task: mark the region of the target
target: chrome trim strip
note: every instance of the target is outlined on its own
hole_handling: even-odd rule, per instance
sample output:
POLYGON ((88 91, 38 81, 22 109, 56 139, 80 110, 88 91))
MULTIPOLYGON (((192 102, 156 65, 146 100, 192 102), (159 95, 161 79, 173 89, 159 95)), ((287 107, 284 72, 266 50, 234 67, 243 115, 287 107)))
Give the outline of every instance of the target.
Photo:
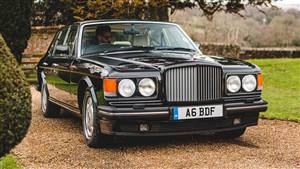
POLYGON ((81 113, 80 113, 79 109, 73 108, 72 108, 66 104, 57 100, 53 98, 49 97, 49 101, 50 101, 56 104, 62 108, 67 110, 68 111, 73 113, 78 116, 80 116, 81 113))
POLYGON ((149 112, 133 112, 117 113, 108 112, 101 110, 99 110, 98 113, 99 114, 103 116, 114 117, 137 117, 154 116, 168 116, 169 114, 169 112, 167 111, 149 112))
POLYGON ((195 49, 200 55, 203 55, 199 48, 197 46, 193 41, 187 34, 178 24, 174 23, 167 22, 149 21, 98 21, 96 20, 93 22, 84 23, 80 26, 79 31, 79 36, 77 50, 78 54, 77 58, 81 58, 82 54, 81 51, 82 39, 83 29, 85 26, 101 24, 105 24, 122 23, 136 23, 134 24, 142 23, 147 24, 145 23, 152 24, 160 24, 173 25, 177 27, 183 34, 188 40, 189 42, 195 49))
POLYGON ((63 72, 78 74, 80 75, 87 76, 99 79, 103 79, 99 76, 97 76, 92 74, 84 73, 79 71, 75 71, 67 69, 58 68, 50 67, 40 66, 41 68, 49 70, 55 70, 63 72))
POLYGON ((264 105, 260 105, 248 106, 232 107, 228 107, 227 106, 226 111, 235 111, 240 110, 245 111, 250 110, 263 109, 267 109, 267 105, 265 103, 264 105))

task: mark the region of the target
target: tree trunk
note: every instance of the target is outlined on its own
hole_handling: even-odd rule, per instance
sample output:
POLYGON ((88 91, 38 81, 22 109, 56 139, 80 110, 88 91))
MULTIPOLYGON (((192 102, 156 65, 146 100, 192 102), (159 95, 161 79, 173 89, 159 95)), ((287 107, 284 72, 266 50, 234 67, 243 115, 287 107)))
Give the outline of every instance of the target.
POLYGON ((169 11, 167 7, 163 7, 159 8, 155 7, 150 7, 149 13, 150 11, 150 15, 149 19, 151 20, 160 21, 169 21, 169 11))

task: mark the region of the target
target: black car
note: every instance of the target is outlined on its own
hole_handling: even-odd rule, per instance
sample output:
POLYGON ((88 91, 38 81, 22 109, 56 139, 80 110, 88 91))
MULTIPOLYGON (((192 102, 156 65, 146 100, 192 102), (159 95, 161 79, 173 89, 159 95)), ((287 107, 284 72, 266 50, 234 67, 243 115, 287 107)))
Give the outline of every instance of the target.
POLYGON ((247 127, 257 125, 259 113, 267 110, 267 102, 261 99, 262 85, 262 76, 260 68, 248 62, 220 57, 203 55, 197 46, 177 24, 164 22, 113 20, 94 20, 75 23, 62 29, 57 33, 46 54, 39 62, 37 67, 38 81, 37 88, 41 93, 41 108, 45 117, 58 116, 61 107, 82 117, 83 131, 87 145, 92 147, 109 143, 112 136, 162 136, 211 133, 231 138, 241 136, 247 127))

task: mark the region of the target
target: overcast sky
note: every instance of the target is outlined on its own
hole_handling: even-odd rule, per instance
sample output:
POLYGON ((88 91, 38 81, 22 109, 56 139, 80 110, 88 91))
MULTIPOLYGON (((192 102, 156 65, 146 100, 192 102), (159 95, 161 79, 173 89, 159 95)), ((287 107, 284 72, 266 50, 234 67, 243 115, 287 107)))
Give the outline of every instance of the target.
POLYGON ((300 4, 300 0, 279 0, 281 1, 276 1, 275 4, 300 4))

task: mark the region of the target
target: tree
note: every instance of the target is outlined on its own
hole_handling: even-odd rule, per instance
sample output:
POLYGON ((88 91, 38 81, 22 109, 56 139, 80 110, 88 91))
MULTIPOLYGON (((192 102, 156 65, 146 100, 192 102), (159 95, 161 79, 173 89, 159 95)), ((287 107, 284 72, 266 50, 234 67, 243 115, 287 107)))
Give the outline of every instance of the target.
POLYGON ((0 0, 0 32, 5 40, 8 46, 9 47, 19 63, 21 62, 22 54, 24 50, 27 46, 27 42, 30 37, 31 33, 31 26, 30 22, 32 3, 33 5, 33 0, 0 0))
POLYGON ((73 2, 72 0, 46 0, 44 1, 45 11, 45 25, 49 25, 56 24, 56 25, 61 24, 65 24, 67 25, 72 23, 75 21, 73 12, 72 8, 73 2))
POLYGON ((137 19, 152 20, 169 21, 169 12, 173 13, 175 9, 182 9, 186 7, 193 7, 193 3, 175 0, 117 0, 113 1, 105 0, 86 0, 76 4, 77 3, 73 4, 73 9, 75 16, 75 20, 97 19, 101 18, 108 19, 112 18, 123 19, 137 19))
POLYGON ((61 20, 64 24, 68 24, 78 20, 101 19, 114 19, 112 18, 121 19, 139 19, 152 20, 169 21, 169 15, 174 13, 177 10, 188 8, 197 8, 203 11, 203 14, 209 18, 211 18, 216 12, 223 11, 227 13, 236 13, 241 15, 239 12, 247 6, 271 6, 271 0, 201 0, 78 0, 74 1, 68 0, 45 0, 45 5, 47 9, 45 15, 49 17, 47 20, 51 21, 51 17, 57 17, 58 13, 61 18, 61 20))
POLYGON ((81 0, 80 3, 73 3, 73 10, 75 14, 75 19, 80 20, 92 19, 107 18, 112 18, 145 19, 154 20, 169 21, 169 15, 174 13, 177 9, 192 8, 197 7, 202 10, 204 15, 210 18, 217 12, 222 11, 229 13, 235 13, 239 14, 241 10, 245 9, 245 6, 249 5, 254 6, 271 5, 271 0, 251 0, 247 1, 239 0, 233 0, 229 1, 225 0, 213 0, 209 1, 205 0, 116 0, 112 1, 108 0, 81 0))
POLYGON ((1 85, 0 94, 0 158, 7 153, 16 145, 21 141, 27 132, 28 128, 30 124, 31 116, 31 97, 29 87, 24 77, 23 73, 6 44, 0 33, 0 87, 1 85))

